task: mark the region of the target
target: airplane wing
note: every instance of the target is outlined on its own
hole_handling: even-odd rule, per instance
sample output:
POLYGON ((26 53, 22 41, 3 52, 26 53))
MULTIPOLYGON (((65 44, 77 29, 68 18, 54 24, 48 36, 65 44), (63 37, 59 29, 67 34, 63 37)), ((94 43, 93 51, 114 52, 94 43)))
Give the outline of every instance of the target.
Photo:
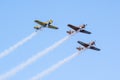
POLYGON ((90 34, 92 33, 86 30, 80 30, 80 32, 88 34, 90 34))
POLYGON ((77 27, 70 24, 68 24, 68 26, 76 31, 79 29, 81 29, 77 27))
POLYGON ((49 25, 48 28, 57 29, 58 29, 58 27, 51 25, 49 25))
POLYGON ((44 26, 48 24, 47 23, 39 21, 40 20, 36 20, 34 21, 40 25, 44 26))
POLYGON ((97 50, 95 51, 100 51, 100 49, 93 46, 90 46, 90 49, 97 50))
POLYGON ((87 44, 81 41, 78 41, 78 43, 85 47, 88 47, 90 45, 88 44, 87 44))

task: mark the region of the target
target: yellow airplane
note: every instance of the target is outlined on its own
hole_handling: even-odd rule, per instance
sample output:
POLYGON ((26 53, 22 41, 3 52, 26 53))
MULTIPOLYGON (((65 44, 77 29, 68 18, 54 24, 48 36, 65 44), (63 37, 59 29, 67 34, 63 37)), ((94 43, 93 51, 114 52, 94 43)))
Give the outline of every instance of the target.
POLYGON ((36 20, 34 21, 40 25, 38 25, 34 27, 37 31, 38 30, 42 28, 45 28, 46 27, 54 29, 58 29, 58 27, 51 25, 53 22, 53 20, 49 19, 51 20, 49 20, 45 22, 39 21, 40 20, 36 20))

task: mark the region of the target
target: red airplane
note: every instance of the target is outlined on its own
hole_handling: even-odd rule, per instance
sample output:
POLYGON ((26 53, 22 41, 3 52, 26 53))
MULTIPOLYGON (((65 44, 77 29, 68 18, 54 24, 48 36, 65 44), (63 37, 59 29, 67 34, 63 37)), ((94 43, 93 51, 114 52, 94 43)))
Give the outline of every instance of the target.
MULTIPOLYGON (((92 49, 98 51, 100 51, 100 49, 95 47, 96 46, 92 46, 95 45, 95 41, 93 41, 89 43, 85 43, 81 41, 79 41, 77 42, 83 46, 88 49, 92 49)), ((80 50, 82 49, 79 49, 79 47, 76 49, 80 50)))
MULTIPOLYGON (((86 26, 86 24, 80 25, 79 27, 69 24, 68 25, 68 26, 77 32, 82 32, 83 33, 90 34, 92 33, 84 29, 86 26)), ((72 30, 66 32, 69 34, 71 34, 75 31, 70 31, 72 30)))

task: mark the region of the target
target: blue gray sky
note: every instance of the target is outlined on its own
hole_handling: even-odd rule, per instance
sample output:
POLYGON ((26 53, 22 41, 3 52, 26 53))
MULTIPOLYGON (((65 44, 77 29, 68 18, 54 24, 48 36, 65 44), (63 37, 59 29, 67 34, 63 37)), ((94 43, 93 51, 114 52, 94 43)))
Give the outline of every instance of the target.
POLYGON ((35 55, 39 52, 50 46, 61 39, 68 35, 66 31, 71 29, 66 25, 69 23, 78 26, 81 24, 87 24, 86 30, 88 30, 92 32, 92 34, 90 35, 79 33, 72 37, 61 45, 43 57, 39 59, 35 62, 18 73, 10 78, 9 80, 27 80, 39 73, 45 70, 55 64, 59 61, 71 55, 77 51, 76 48, 80 45, 76 43, 79 40, 86 42, 91 42, 89 41, 95 40, 96 42, 96 46, 102 49, 101 50, 100 52, 99 52, 91 50, 87 50, 84 52, 79 56, 69 62, 65 64, 55 71, 48 75, 43 78, 42 80, 77 80, 112 80, 119 80, 120 78, 119 76, 120 72, 120 57, 119 59, 120 53, 119 49, 120 39, 119 37, 120 31, 119 32, 120 26, 120 14, 120 1, 118 0, 70 0, 59 0, 61 1, 53 0, 19 0, 21 1, 16 0, 6 1, 8 0, 0 1, 0 23, 1 27, 0 36, 0 45, 1 43, 0 52, 1 52, 20 41, 35 31, 33 28, 36 24, 37 25, 34 21, 36 19, 43 21, 48 21, 46 20, 52 19, 54 20, 53 25, 59 26, 59 30, 45 29, 41 30, 35 37, 23 45, 7 56, 1 59, 0 60, 0 75, 1 75, 14 68, 18 65, 25 61, 29 58, 35 55))

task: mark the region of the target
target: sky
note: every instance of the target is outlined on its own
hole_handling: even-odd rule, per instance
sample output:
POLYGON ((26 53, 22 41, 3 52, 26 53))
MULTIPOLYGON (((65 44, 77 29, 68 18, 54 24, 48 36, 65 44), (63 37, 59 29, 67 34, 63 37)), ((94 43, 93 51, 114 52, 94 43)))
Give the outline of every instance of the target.
POLYGON ((39 73, 49 68, 60 61, 76 52, 77 52, 76 47, 80 46, 77 42, 78 40, 86 42, 94 41, 95 39, 96 43, 96 47, 100 48, 102 50, 100 51, 86 50, 72 60, 66 63, 59 68, 53 72, 43 77, 42 80, 89 80, 120 80, 120 57, 119 59, 120 53, 119 48, 120 40, 120 36, 119 38, 120 30, 120 14, 120 1, 118 0, 62 0, 59 1, 55 0, 10 0, 12 1, 5 0, 1 0, 0 3, 0 22, 1 26, 0 33, 0 42, 1 46, 0 49, 0 53, 12 46, 23 39, 28 36, 35 31, 33 27, 37 25, 37 24, 33 21, 37 19, 41 21, 46 21, 50 19, 53 19, 53 25, 59 27, 59 30, 54 30, 45 28, 39 31, 38 34, 21 46, 0 60, 0 75, 4 74, 38 53, 49 47, 69 34, 66 33, 66 31, 71 29, 66 25, 68 24, 72 24, 78 26, 82 24, 87 24, 86 29, 87 30, 92 32, 92 34, 88 35, 89 34, 78 33, 73 36, 69 39, 53 50, 51 51, 46 55, 42 57, 16 74, 8 79, 9 80, 28 80, 39 73))

